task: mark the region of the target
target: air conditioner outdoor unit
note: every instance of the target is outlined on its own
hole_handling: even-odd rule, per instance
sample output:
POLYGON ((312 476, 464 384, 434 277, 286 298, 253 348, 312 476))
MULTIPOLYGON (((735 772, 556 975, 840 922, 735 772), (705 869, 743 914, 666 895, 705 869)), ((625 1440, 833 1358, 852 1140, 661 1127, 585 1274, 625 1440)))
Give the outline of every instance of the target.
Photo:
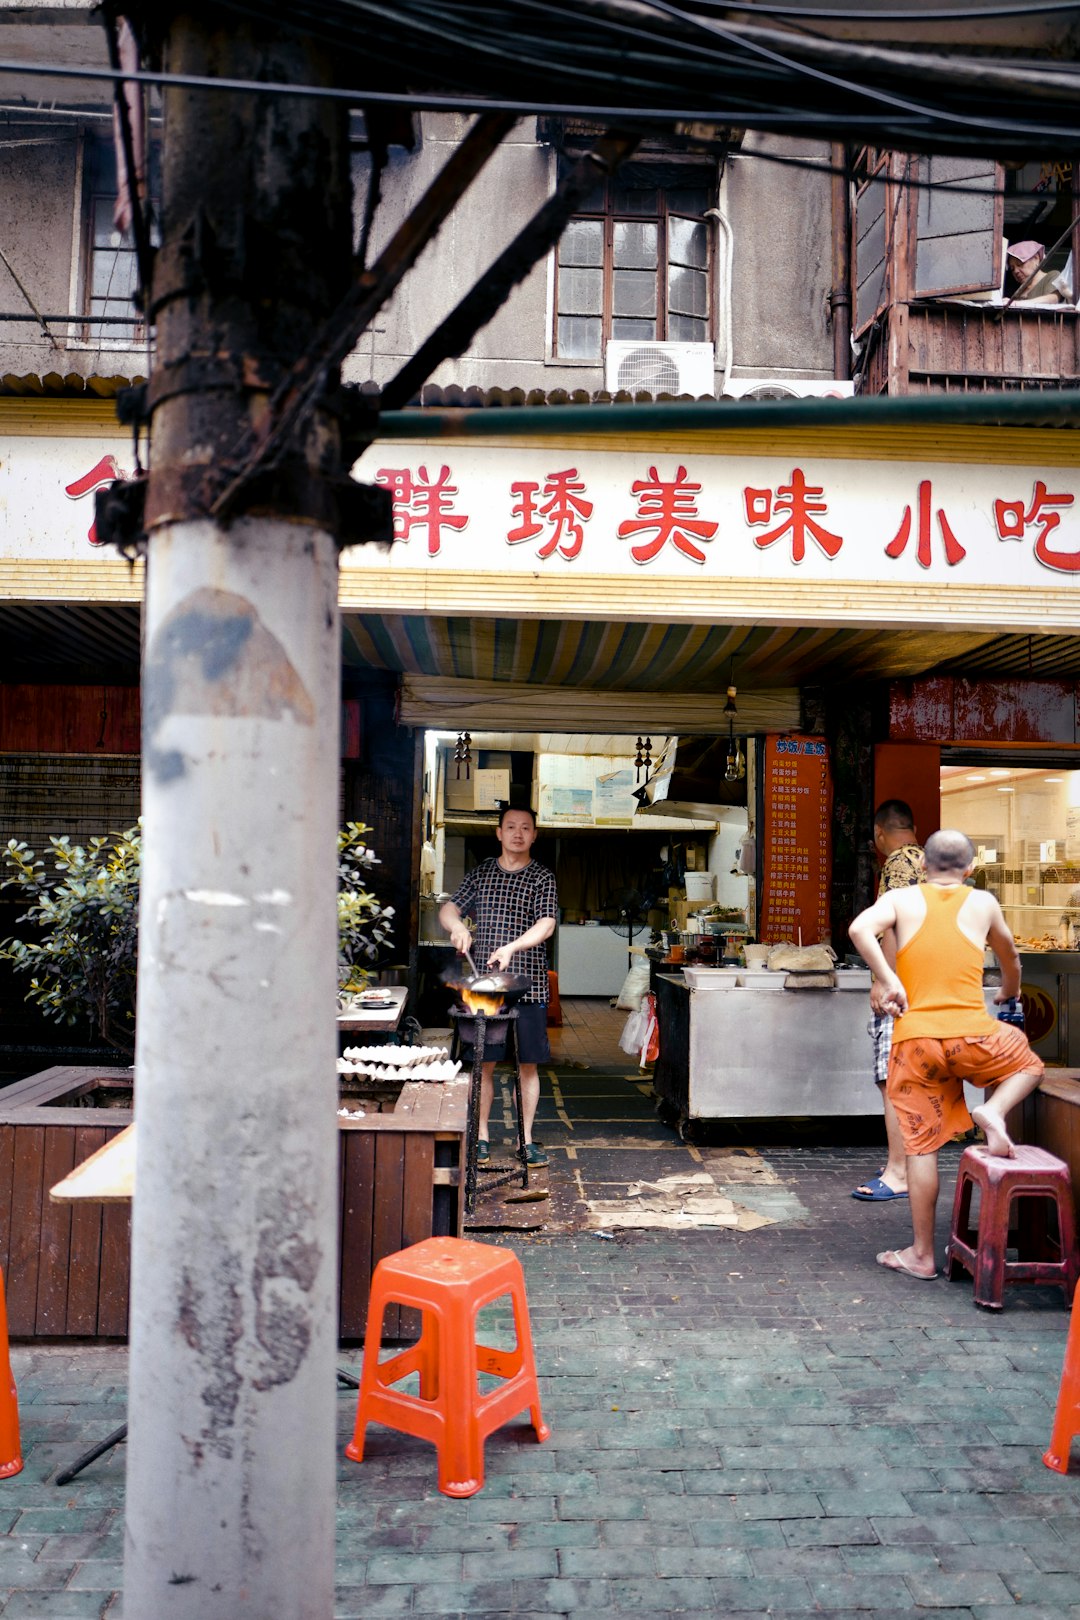
POLYGON ((654 395, 662 393, 714 396, 715 391, 715 360, 713 344, 657 341, 639 342, 624 340, 609 340, 606 346, 605 384, 608 391, 647 392, 654 395))
POLYGON ((854 395, 854 381, 753 377, 729 378, 726 392, 729 398, 770 399, 825 397, 846 398, 854 395))

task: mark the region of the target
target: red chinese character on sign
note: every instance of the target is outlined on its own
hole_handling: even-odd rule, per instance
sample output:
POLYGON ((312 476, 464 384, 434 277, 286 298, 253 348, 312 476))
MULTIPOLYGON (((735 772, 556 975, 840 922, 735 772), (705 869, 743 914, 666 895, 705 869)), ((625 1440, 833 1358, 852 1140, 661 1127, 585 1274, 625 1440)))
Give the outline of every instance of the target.
POLYGON ((1063 552, 1052 549, 1047 545, 1048 536, 1060 525, 1059 513, 1053 509, 1068 507, 1074 503, 1073 494, 1049 494, 1043 480, 1036 480, 1030 505, 1025 509, 1024 501, 1007 501, 994 499, 995 524, 999 540, 1025 539, 1027 527, 1037 524, 1041 525, 1034 548, 1036 557, 1045 567, 1064 572, 1080 572, 1080 552, 1063 552))
POLYGON ((744 500, 747 522, 752 527, 763 526, 772 520, 773 515, 787 515, 787 520, 767 533, 754 537, 756 547, 764 549, 790 533, 792 540, 792 562, 799 563, 805 558, 807 534, 831 559, 837 555, 842 545, 842 538, 832 533, 816 522, 815 518, 828 512, 827 504, 823 499, 823 487, 807 485, 803 471, 797 467, 792 471, 790 484, 779 486, 775 493, 770 489, 744 488, 744 500))
POLYGON ((583 498, 586 486, 578 477, 577 468, 547 474, 541 494, 548 499, 541 505, 536 505, 541 486, 536 482, 515 482, 509 487, 516 500, 511 515, 519 520, 519 525, 507 533, 507 543, 516 544, 534 538, 543 531, 542 517, 552 531, 538 551, 539 558, 547 558, 557 550, 567 559, 573 559, 580 552, 583 540, 583 525, 592 516, 593 504, 583 498))
MULTIPOLYGON (((119 468, 113 456, 106 454, 88 472, 65 487, 65 493, 71 500, 79 500, 91 494, 96 488, 108 485, 118 480, 126 479, 127 474, 119 468)), ((91 545, 97 546, 102 543, 97 537, 96 522, 91 524, 87 537, 91 545)))
POLYGON ((700 493, 701 484, 688 481, 686 467, 679 466, 673 481, 659 480, 656 466, 648 468, 648 479, 633 482, 630 492, 639 498, 637 518, 620 523, 617 532, 620 539, 654 530, 654 539, 631 546, 631 555, 636 562, 644 564, 654 560, 669 539, 681 554, 700 564, 705 562, 705 555, 694 540, 711 541, 719 524, 698 518, 695 496, 700 493))
MULTIPOLYGON (((932 562, 931 547, 931 481, 924 480, 919 483, 918 498, 918 519, 917 562, 924 568, 930 568, 932 562)), ((956 537, 942 508, 937 510, 937 518, 944 544, 946 561, 951 566, 958 564, 967 553, 956 537)), ((912 507, 907 505, 897 534, 885 549, 885 554, 893 559, 899 558, 904 552, 912 530, 912 507)))
POLYGON ((442 529, 463 530, 469 521, 468 516, 453 513, 453 502, 460 491, 450 481, 451 469, 444 463, 436 481, 431 481, 426 466, 420 465, 415 480, 410 469, 381 468, 375 473, 376 481, 391 489, 395 539, 408 540, 414 527, 427 531, 428 556, 435 557, 441 551, 442 529))

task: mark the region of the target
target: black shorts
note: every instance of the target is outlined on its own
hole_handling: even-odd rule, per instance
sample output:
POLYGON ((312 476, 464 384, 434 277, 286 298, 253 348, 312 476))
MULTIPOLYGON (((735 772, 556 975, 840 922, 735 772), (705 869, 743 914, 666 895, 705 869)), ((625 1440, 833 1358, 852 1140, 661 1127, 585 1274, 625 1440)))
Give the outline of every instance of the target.
MULTIPOLYGON (((484 1061, 501 1060, 506 1057, 509 1026, 514 1025, 518 1062, 536 1064, 548 1061, 551 1055, 547 1031, 547 1004, 525 1002, 517 1006, 517 1019, 511 1020, 494 1018, 488 1021, 485 1037, 484 1061)), ((462 1044, 471 1052, 473 1045, 473 1027, 466 1024, 461 1031, 462 1044)))

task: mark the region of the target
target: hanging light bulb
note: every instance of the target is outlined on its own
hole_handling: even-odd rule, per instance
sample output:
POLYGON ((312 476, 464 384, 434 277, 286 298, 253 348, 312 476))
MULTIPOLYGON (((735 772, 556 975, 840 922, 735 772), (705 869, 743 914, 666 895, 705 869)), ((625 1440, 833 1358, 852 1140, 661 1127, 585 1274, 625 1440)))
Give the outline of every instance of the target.
POLYGON ((737 694, 737 689, 734 683, 734 662, 732 661, 726 693, 726 700, 722 713, 727 716, 735 716, 737 712, 736 700, 737 694))

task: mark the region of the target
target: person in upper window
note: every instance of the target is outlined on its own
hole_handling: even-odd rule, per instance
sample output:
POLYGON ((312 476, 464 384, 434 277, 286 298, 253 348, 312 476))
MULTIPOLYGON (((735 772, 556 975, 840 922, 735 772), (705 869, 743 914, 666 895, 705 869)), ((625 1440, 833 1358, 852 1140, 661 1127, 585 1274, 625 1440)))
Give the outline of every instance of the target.
POLYGON ((1051 297, 1057 299, 1059 295, 1054 283, 1055 277, 1051 271, 1039 271, 1046 251, 1043 245, 1032 239, 1008 245, 1006 255, 1006 273, 1005 292, 1007 297, 1016 297, 1018 301, 1051 297))
MULTIPOLYGON (((549 869, 532 859, 530 851, 538 833, 532 809, 503 806, 496 833, 501 847, 499 855, 480 862, 464 879, 454 896, 440 907, 439 920, 457 951, 470 950, 478 967, 523 974, 529 977, 531 986, 517 1008, 515 1030, 522 1103, 522 1119, 529 1166, 543 1166, 549 1162, 541 1147, 532 1141, 532 1129, 540 1093, 538 1064, 551 1058, 546 1026, 549 988, 546 940, 555 933, 558 905, 555 877, 549 869), (473 918, 475 936, 464 921, 473 918)), ((484 1049, 491 1054, 482 1067, 477 1162, 483 1164, 490 1160, 489 1120, 494 1094, 493 1078, 496 1061, 505 1053, 505 1033, 499 1046, 490 1035, 484 1049)))

